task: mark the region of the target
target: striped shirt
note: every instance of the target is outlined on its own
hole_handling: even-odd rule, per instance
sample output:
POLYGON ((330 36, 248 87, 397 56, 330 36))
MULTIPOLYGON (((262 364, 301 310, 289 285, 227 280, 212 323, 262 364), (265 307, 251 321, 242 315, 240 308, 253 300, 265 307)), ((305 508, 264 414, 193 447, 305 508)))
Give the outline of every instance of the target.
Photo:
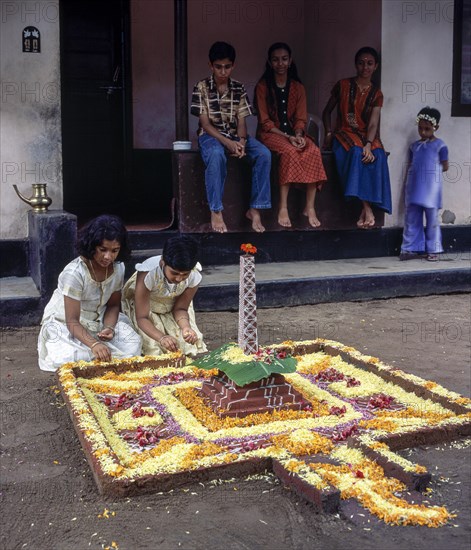
MULTIPOLYGON (((191 114, 196 116, 207 115, 214 127, 223 135, 229 138, 233 138, 237 137, 237 130, 238 120, 253 114, 252 107, 250 103, 244 86, 240 82, 230 79, 228 81, 228 89, 221 95, 218 91, 213 75, 196 84, 193 90, 191 106, 191 114)), ((200 124, 197 132, 198 136, 202 135, 204 131, 200 124)))

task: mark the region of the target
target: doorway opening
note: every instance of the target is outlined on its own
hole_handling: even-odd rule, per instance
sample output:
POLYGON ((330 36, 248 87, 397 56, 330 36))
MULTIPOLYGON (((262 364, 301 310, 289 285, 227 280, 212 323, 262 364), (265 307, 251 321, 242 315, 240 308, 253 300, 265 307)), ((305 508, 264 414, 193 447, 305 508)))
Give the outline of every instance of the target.
POLYGON ((170 150, 135 150, 132 143, 132 104, 130 12, 129 0, 62 0, 60 4, 61 20, 61 71, 64 209, 76 215, 80 225, 99 214, 108 213, 119 215, 130 228, 144 226, 157 230, 170 227, 173 222, 172 159, 170 150))

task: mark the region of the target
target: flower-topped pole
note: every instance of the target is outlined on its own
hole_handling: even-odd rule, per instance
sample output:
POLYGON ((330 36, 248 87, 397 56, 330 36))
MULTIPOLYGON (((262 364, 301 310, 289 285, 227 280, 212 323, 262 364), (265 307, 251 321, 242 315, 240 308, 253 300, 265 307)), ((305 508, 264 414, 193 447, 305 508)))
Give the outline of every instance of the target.
POLYGON ((274 374, 287 374, 296 372, 297 361, 283 349, 272 349, 258 346, 255 271, 255 255, 257 251, 256 247, 249 243, 241 245, 239 297, 239 320, 238 343, 227 343, 201 357, 197 357, 192 360, 193 365, 206 370, 217 369, 223 373, 238 387, 242 387, 253 382, 257 382, 274 374))
POLYGON ((255 268, 255 260, 254 256, 257 251, 256 247, 249 243, 242 244, 240 248, 243 253, 240 257, 239 305, 239 317, 238 344, 245 354, 252 354, 257 353, 258 349, 257 322, 256 297, 255 268))

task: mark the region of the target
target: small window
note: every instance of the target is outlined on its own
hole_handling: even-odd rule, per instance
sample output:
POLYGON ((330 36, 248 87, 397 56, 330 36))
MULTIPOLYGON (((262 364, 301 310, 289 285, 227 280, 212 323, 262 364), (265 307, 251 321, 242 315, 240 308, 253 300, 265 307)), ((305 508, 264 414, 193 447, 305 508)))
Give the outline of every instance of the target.
POLYGON ((40 53, 40 33, 37 27, 29 26, 24 28, 22 34, 22 51, 26 53, 40 53))

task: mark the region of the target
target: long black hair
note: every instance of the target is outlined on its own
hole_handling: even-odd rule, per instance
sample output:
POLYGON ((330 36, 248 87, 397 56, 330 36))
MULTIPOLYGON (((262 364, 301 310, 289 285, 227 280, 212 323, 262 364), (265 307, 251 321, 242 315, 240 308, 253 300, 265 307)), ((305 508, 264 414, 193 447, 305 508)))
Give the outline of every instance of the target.
MULTIPOLYGON (((275 50, 282 49, 288 52, 291 62, 288 71, 287 79, 296 81, 302 84, 302 82, 298 74, 297 66, 292 59, 292 54, 291 49, 288 44, 281 42, 275 42, 268 48, 267 59, 265 66, 265 71, 259 81, 265 81, 267 86, 268 92, 267 102, 270 115, 276 114, 276 97, 275 95, 276 83, 273 69, 270 62, 271 56, 275 50)), ((257 106, 257 100, 255 95, 254 102, 256 108, 257 106)))
POLYGON ((120 243, 120 250, 116 260, 121 261, 128 259, 130 252, 129 248, 127 231, 122 220, 118 217, 113 215, 102 215, 93 219, 89 222, 79 231, 77 243, 76 247, 79 254, 88 259, 92 259, 98 246, 105 240, 111 241, 115 240, 120 243))

